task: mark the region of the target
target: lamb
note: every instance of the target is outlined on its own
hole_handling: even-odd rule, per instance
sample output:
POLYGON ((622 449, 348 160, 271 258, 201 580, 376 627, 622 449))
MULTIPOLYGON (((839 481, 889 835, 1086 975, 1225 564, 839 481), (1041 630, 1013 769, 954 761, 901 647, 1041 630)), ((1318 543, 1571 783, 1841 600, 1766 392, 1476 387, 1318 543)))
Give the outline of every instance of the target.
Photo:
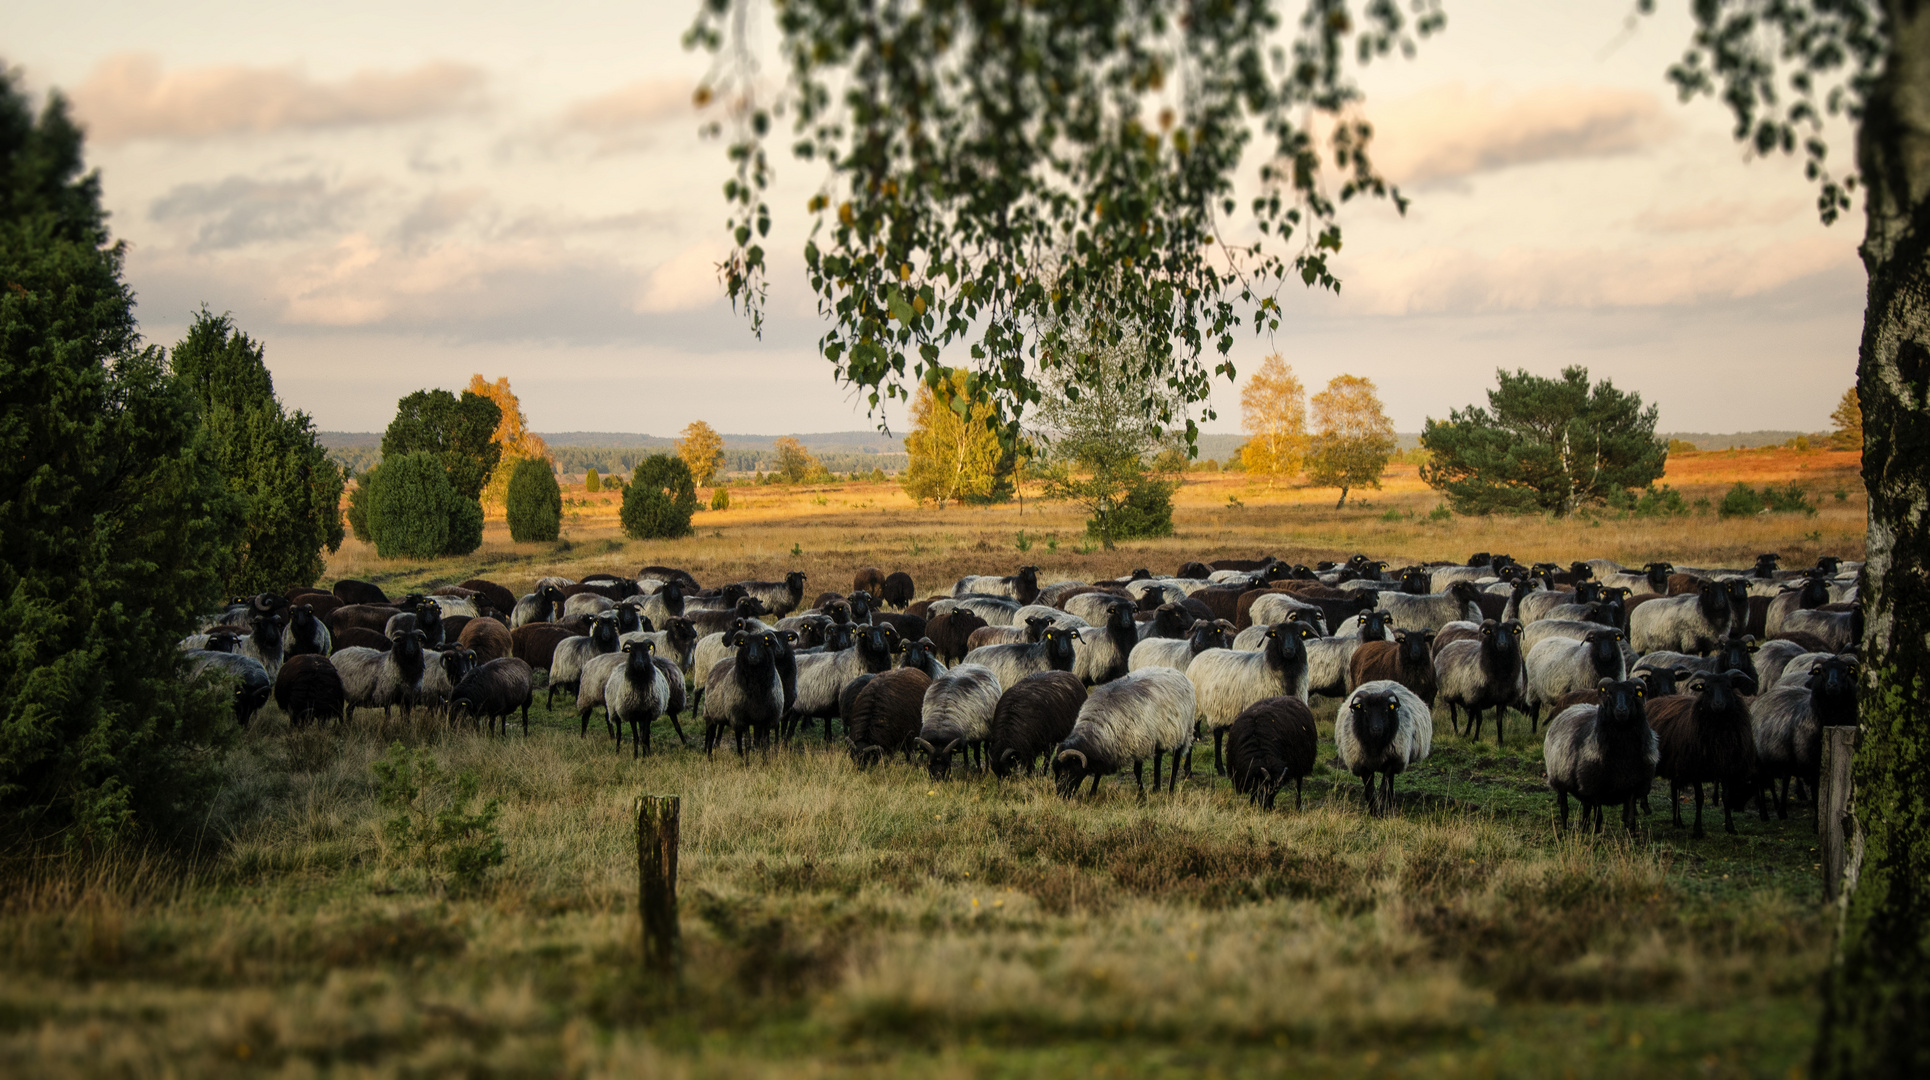
POLYGON ((1348 678, 1350 686, 1355 687, 1368 682, 1390 680, 1400 682, 1431 707, 1438 692, 1431 646, 1434 635, 1432 630, 1396 629, 1394 642, 1364 642, 1356 648, 1349 663, 1348 678))
POLYGON ((288 625, 282 631, 282 657, 309 654, 326 656, 333 651, 332 639, 328 627, 316 614, 313 605, 305 603, 290 608, 288 625))
POLYGON ((775 630, 743 634, 732 657, 715 664, 706 675, 702 711, 705 722, 705 751, 707 758, 720 742, 725 728, 732 732, 740 760, 749 758, 745 734, 752 733, 755 746, 768 749, 772 733, 785 713, 784 692, 776 664, 778 642, 775 630))
POLYGON ((1074 671, 1077 656, 1072 632, 1055 627, 1046 627, 1037 643, 986 646, 972 650, 965 655, 963 662, 992 668, 1001 686, 1014 685, 1027 674, 1048 670, 1074 671))
POLYGON ((1394 775, 1426 759, 1431 750, 1433 727, 1430 708, 1406 686, 1390 680, 1376 680, 1357 686, 1342 704, 1335 721, 1336 746, 1342 766, 1363 780, 1365 801, 1370 812, 1383 817, 1394 808, 1394 775), (1377 795, 1374 776, 1384 777, 1384 784, 1377 795))
POLYGON ((1089 693, 1083 681, 1068 672, 1050 671, 1030 674, 1000 694, 986 739, 986 753, 993 774, 1002 780, 1023 764, 1027 777, 1032 776, 1039 758, 1050 754, 1071 732, 1089 693))
POLYGON ((342 719, 346 698, 340 674, 328 658, 308 653, 288 658, 275 677, 273 695, 277 705, 295 727, 324 718, 342 719))
POLYGON ((452 716, 466 715, 486 731, 499 730, 506 737, 508 716, 521 709, 523 732, 527 738, 529 709, 533 701, 533 668, 515 656, 493 660, 479 666, 457 685, 451 695, 449 708, 452 716))
POLYGON ((1563 638, 1552 638, 1541 641, 1527 653, 1526 664, 1527 687, 1522 699, 1523 709, 1531 718, 1531 732, 1538 727, 1542 706, 1553 703, 1565 694, 1598 686, 1601 680, 1622 681, 1627 678, 1627 661, 1621 649, 1622 636, 1619 631, 1599 626, 1580 641, 1563 638))
POLYGON ((1857 724, 1857 685, 1858 661, 1854 656, 1830 656, 1812 667, 1802 686, 1779 686, 1767 689, 1751 706, 1760 776, 1768 781, 1771 794, 1775 794, 1779 817, 1786 819, 1790 778, 1800 779, 1812 793, 1819 790, 1822 727, 1857 724), (1781 792, 1777 792, 1775 780, 1782 779, 1781 792))
POLYGON ((1718 783, 1727 832, 1734 835, 1733 811, 1746 805, 1757 783, 1758 754, 1749 708, 1741 695, 1754 693, 1756 688, 1746 674, 1740 671, 1699 675, 1689 684, 1691 693, 1653 700, 1648 707, 1649 721, 1660 741, 1659 775, 1669 780, 1674 826, 1681 827, 1680 789, 1685 785, 1694 787, 1696 810, 1693 837, 1702 838, 1703 782, 1718 783))
POLYGON ((966 663, 932 680, 924 695, 922 706, 922 724, 914 745, 927 756, 929 771, 933 780, 943 780, 949 772, 952 755, 962 750, 971 758, 973 767, 983 770, 985 746, 1002 689, 992 669, 966 663))
POLYGON ((1130 654, 1139 641, 1133 605, 1123 600, 1111 604, 1105 624, 1075 629, 1075 660, 1074 673, 1089 684, 1105 683, 1124 674, 1128 671, 1130 654))
POLYGON ((840 692, 848 682, 865 673, 879 674, 890 669, 897 642, 895 631, 888 627, 866 626, 857 628, 854 644, 849 648, 821 653, 800 655, 796 658, 795 701, 787 703, 786 736, 801 723, 816 718, 825 719, 825 740, 831 739, 831 724, 838 714, 840 692))
POLYGON ((1782 625, 1782 631, 1814 634, 1828 643, 1830 651, 1839 652, 1860 644, 1863 636, 1864 616, 1861 608, 1848 611, 1834 611, 1822 609, 1801 610, 1789 613, 1782 625))
MULTIPOLYGON (((1240 713, 1257 700, 1284 695, 1306 699, 1309 687, 1308 662, 1304 642, 1311 632, 1303 623, 1280 623, 1267 629, 1264 648, 1257 652, 1234 650, 1212 650, 1198 654, 1185 672, 1199 709, 1199 718, 1215 739, 1215 771, 1224 776, 1223 744, 1225 733, 1240 713)), ((1170 669, 1146 669, 1150 672, 1170 669)))
POLYGON ((1272 811, 1276 795, 1289 778, 1296 784, 1295 810, 1301 809, 1303 779, 1312 772, 1317 755, 1318 733, 1313 714, 1305 702, 1287 695, 1258 700, 1240 713, 1229 730, 1227 745, 1229 776, 1237 793, 1247 794, 1254 805, 1272 811))
POLYGON ((1143 763, 1149 756, 1154 762, 1154 790, 1159 789, 1161 753, 1171 754, 1169 793, 1175 792, 1181 762, 1192 746, 1196 703, 1193 686, 1186 674, 1162 667, 1130 673, 1091 689, 1071 731, 1060 744, 1052 763, 1056 791, 1064 798, 1071 798, 1085 779, 1090 776, 1094 795, 1101 777, 1116 772, 1130 760, 1142 798, 1144 794, 1143 763))
POLYGON ((1165 667, 1185 671, 1195 656, 1210 649, 1223 649, 1231 646, 1230 625, 1223 621, 1201 619, 1194 622, 1191 632, 1186 639, 1150 638, 1139 641, 1128 656, 1128 671, 1152 667, 1165 667))
POLYGON ((424 636, 420 630, 397 633, 391 637, 392 648, 386 652, 363 648, 340 649, 329 658, 341 675, 346 705, 345 719, 352 722, 357 707, 381 707, 386 719, 392 706, 400 705, 408 716, 419 693, 425 667, 424 636))
POLYGON ((1625 828, 1634 831, 1636 800, 1646 797, 1655 776, 1660 756, 1658 736, 1648 723, 1646 712, 1647 685, 1641 680, 1601 681, 1598 704, 1574 705, 1553 718, 1544 739, 1544 758, 1547 783, 1557 796, 1562 830, 1568 827, 1568 800, 1571 794, 1580 801, 1584 829, 1592 816, 1597 834, 1603 831, 1603 807, 1620 804, 1625 828))
POLYGON ((847 718, 847 742, 854 765, 863 770, 889 754, 903 752, 909 757, 910 749, 920 732, 924 698, 933 679, 918 668, 900 668, 874 676, 861 676, 863 684, 844 711, 847 718))
POLYGON ((1459 730, 1458 709, 1466 707, 1470 716, 1469 737, 1479 741, 1484 710, 1496 710, 1497 746, 1504 745, 1503 718, 1505 709, 1520 702, 1526 689, 1526 670, 1521 644, 1523 625, 1515 619, 1500 623, 1486 619, 1480 626, 1478 639, 1456 641, 1435 650, 1434 667, 1440 698, 1449 704, 1453 729, 1459 730))
POLYGON ((510 626, 514 629, 534 622, 545 621, 554 621, 561 616, 566 600, 559 585, 539 586, 536 591, 519 599, 511 609, 510 626))
POLYGON ((458 644, 474 652, 480 664, 514 654, 514 640, 510 631, 503 623, 491 618, 476 618, 463 626, 456 639, 458 644))
POLYGON ((596 617, 589 634, 570 637, 556 646, 549 670, 546 708, 552 707, 556 690, 566 688, 573 694, 580 690, 580 680, 583 667, 593 657, 617 652, 621 635, 614 612, 607 612, 596 617))
POLYGON ((187 675, 191 679, 227 679, 234 683, 232 703, 238 725, 245 728, 252 717, 270 699, 275 684, 261 663, 253 658, 228 652, 190 650, 183 655, 188 667, 187 675))
POLYGON ((1451 584, 1445 593, 1414 596, 1393 592, 1379 593, 1379 608, 1389 613, 1395 626, 1415 629, 1437 627, 1451 621, 1481 618, 1476 599, 1478 591, 1472 583, 1463 581, 1451 584))
POLYGON ((1039 570, 1038 566, 1021 566, 1016 574, 1006 577, 984 576, 968 576, 960 578, 955 584, 951 596, 958 597, 973 595, 1007 597, 1015 599, 1022 605, 1034 603, 1039 593, 1038 576, 1039 570))
POLYGON ((1641 653, 1663 650, 1700 654, 1716 648, 1734 630, 1741 632, 1743 620, 1737 618, 1724 584, 1705 580, 1696 585, 1694 594, 1662 597, 1644 602, 1629 614, 1630 637, 1633 647, 1641 653))

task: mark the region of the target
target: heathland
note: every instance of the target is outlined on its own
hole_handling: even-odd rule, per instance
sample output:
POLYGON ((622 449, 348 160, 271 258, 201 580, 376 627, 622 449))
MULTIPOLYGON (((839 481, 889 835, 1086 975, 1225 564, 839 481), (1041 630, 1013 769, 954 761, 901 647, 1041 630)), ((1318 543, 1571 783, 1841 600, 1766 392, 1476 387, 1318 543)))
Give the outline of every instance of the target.
MULTIPOLYGON (((449 1074, 1004 1075, 1789 1075, 1800 1072, 1814 1031, 1829 932, 1808 805, 1696 841, 1668 824, 1665 789, 1633 835, 1558 835, 1526 717, 1510 714, 1505 747, 1437 731, 1434 756, 1403 780, 1399 814, 1373 820, 1324 752, 1302 807, 1262 813, 1199 771, 1175 795, 1135 799, 1130 779, 1104 784, 1096 798, 1063 803, 1043 780, 931 779, 900 763, 859 774, 842 751, 812 739, 747 763, 678 746, 668 723, 658 723, 655 754, 635 762, 559 704, 498 740, 428 717, 362 715, 346 728, 293 731, 270 706, 227 753, 228 777, 195 850, 62 860, 19 871, 0 905, 0 1068, 12 1075, 449 1074), (397 742, 424 750, 448 772, 474 771, 480 799, 498 799, 506 862, 474 889, 441 880, 393 842, 373 765, 397 742), (687 961, 681 986, 650 979, 640 970, 633 799, 644 793, 682 796, 681 905, 687 961)), ((1397 564, 1502 551, 1524 562, 1586 558, 1744 566, 1766 550, 1800 566, 1823 554, 1862 558, 1866 507, 1854 454, 1768 450, 1675 454, 1664 482, 1711 508, 1734 483, 1803 485, 1818 512, 1721 518, 1710 508, 1675 517, 1443 518, 1410 464, 1342 511, 1330 491, 1256 486, 1239 474, 1193 473, 1176 498, 1174 537, 1102 551, 1085 542, 1079 514, 1060 504, 921 509, 890 483, 733 488, 731 510, 700 512, 692 538, 644 544, 621 537, 614 494, 567 490, 563 541, 516 545, 496 519, 475 554, 428 563, 386 562, 350 539, 324 578, 361 577, 395 593, 481 575, 523 592, 537 576, 680 565, 707 583, 804 571, 817 589, 847 590, 859 566, 908 571, 928 596, 962 575, 1039 564, 1042 580, 1170 571, 1184 560, 1273 554, 1300 563, 1364 552, 1397 564)), ((1333 702, 1316 709, 1330 740, 1333 702)))

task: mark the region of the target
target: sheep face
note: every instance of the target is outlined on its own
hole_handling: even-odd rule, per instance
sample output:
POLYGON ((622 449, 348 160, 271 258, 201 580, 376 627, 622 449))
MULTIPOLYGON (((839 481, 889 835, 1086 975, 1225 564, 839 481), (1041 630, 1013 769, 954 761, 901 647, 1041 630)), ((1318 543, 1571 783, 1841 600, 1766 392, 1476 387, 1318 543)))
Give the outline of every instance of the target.
POLYGON ((1616 669, 1622 662, 1621 644, 1622 636, 1620 630, 1610 629, 1589 631, 1584 640, 1588 645, 1588 657, 1597 671, 1607 671, 1616 669))
POLYGON ((1400 704, 1398 695, 1392 692, 1377 694, 1356 694, 1351 699, 1351 715, 1349 719, 1355 737, 1370 758, 1375 758, 1390 745, 1398 730, 1400 704))
POLYGON ((1696 693, 1711 712, 1724 713, 1743 708, 1741 695, 1754 694, 1756 687, 1755 680, 1744 671, 1732 669, 1721 673, 1707 673, 1699 675, 1689 684, 1689 692, 1696 693))
POLYGON ((801 595, 806 581, 806 574, 800 571, 792 571, 787 573, 784 582, 787 589, 795 595, 801 595))
POLYGON ((1355 618, 1360 630, 1361 641, 1384 641, 1388 639, 1388 634, 1391 624, 1391 615, 1387 612, 1375 610, 1367 610, 1359 613, 1355 618))
POLYGON ((1685 668, 1661 668, 1641 667, 1632 672, 1633 677, 1642 681, 1647 689, 1647 697, 1652 698, 1673 695, 1676 691, 1676 684, 1692 676, 1693 672, 1685 668))
POLYGON ((1820 724, 1854 724, 1856 719, 1858 661, 1852 657, 1839 655, 1825 660, 1813 667, 1805 683, 1811 692, 1813 708, 1820 724))
POLYGON ((214 652, 231 653, 235 652, 239 645, 240 639, 238 635, 228 632, 216 632, 208 635, 207 641, 203 648, 208 651, 214 652))
POLYGON ((1606 727, 1618 729, 1630 728, 1646 724, 1646 700, 1649 694, 1649 686, 1644 679, 1616 680, 1602 679, 1598 684, 1601 700, 1598 711, 1599 722, 1606 727))
POLYGON ((1402 592, 1411 595, 1426 595, 1429 591, 1429 572, 1424 568, 1416 566, 1402 569, 1400 579, 1402 592))
POLYGON ((1034 642, 1040 641, 1045 630, 1055 624, 1053 619, 1045 616, 1031 616, 1025 620, 1027 631, 1027 641, 1034 642))
POLYGON ((1082 782, 1097 772, 1090 761, 1086 752, 1080 749, 1063 747, 1053 759, 1052 768, 1055 788, 1060 797, 1070 799, 1075 795, 1082 782))
POLYGON ((929 669, 933 664, 938 662, 936 645, 928 638, 921 638, 916 641, 902 643, 899 647, 900 659, 899 667, 910 668, 929 669))
POLYGON ((1757 556, 1753 572, 1754 577, 1765 579, 1774 577, 1781 556, 1776 553, 1764 553, 1757 556))
POLYGON ((927 757, 928 771, 932 781, 942 781, 948 777, 953 755, 964 749, 965 740, 961 738, 953 739, 943 745, 936 745, 921 737, 916 740, 916 748, 927 757))
POLYGON ((874 605, 873 598, 868 593, 861 590, 851 593, 846 599, 850 618, 854 621, 862 623, 869 622, 874 605))

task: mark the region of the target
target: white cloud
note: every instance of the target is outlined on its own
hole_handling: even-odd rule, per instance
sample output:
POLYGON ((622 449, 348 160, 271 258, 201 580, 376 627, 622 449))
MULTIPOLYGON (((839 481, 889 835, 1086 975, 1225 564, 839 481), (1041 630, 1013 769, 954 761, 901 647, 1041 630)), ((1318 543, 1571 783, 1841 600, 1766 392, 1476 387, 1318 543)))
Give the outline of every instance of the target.
POLYGON ((594 140, 599 154, 642 149, 650 145, 652 132, 666 121, 694 117, 692 101, 693 87, 686 81, 653 79, 634 82, 607 93, 584 99, 564 110, 557 122, 558 131, 565 136, 586 136, 594 140))
POLYGON ((1512 94, 1491 87, 1474 90, 1452 83, 1368 110, 1375 129, 1372 154, 1377 167, 1397 183, 1418 186, 1513 166, 1628 153, 1655 144, 1671 132, 1671 124, 1654 94, 1621 88, 1553 86, 1512 94))
POLYGON ((651 273, 637 307, 638 311, 662 313, 697 309, 711 304, 724 297, 724 288, 719 280, 716 265, 723 260, 711 245, 700 245, 687 248, 663 263, 651 273))

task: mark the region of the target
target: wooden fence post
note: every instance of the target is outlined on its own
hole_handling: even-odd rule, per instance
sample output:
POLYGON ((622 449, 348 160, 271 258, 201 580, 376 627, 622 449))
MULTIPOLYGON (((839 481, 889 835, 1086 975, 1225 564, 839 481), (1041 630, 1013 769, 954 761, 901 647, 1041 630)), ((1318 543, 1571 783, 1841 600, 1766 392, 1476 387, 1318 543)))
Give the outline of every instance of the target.
POLYGON ((679 840, 680 796, 642 796, 637 799, 638 823, 639 894, 644 964, 649 971, 674 977, 679 973, 681 957, 676 895, 679 840))
POLYGON ((1821 844, 1824 898, 1828 902, 1835 902, 1843 879, 1849 839, 1845 832, 1851 788, 1852 767, 1857 728, 1849 725, 1824 726, 1820 762, 1820 790, 1817 794, 1817 821, 1821 844))

